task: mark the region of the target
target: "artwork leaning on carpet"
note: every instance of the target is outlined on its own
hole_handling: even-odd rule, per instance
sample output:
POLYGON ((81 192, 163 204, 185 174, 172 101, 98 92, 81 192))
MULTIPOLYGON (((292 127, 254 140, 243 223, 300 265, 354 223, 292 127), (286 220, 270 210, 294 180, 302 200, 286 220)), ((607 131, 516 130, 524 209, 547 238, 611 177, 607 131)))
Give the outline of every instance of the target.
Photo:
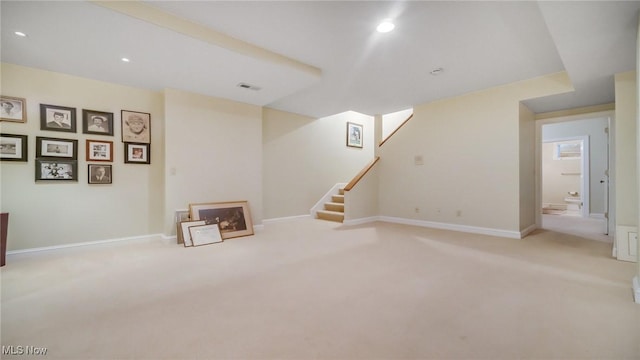
POLYGON ((252 221, 249 210, 248 201, 236 201, 234 202, 200 203, 196 204, 189 204, 189 211, 191 221, 204 220, 207 225, 217 224, 222 235, 222 239, 226 239, 250 235, 254 234, 252 221))

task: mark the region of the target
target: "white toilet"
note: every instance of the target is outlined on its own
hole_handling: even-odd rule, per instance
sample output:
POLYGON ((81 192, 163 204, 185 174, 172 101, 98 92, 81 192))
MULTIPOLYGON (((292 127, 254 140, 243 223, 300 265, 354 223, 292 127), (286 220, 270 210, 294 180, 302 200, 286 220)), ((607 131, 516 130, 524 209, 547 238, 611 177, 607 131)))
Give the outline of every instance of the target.
POLYGON ((564 200, 567 205, 567 214, 580 215, 582 204, 582 200, 580 195, 576 192, 570 192, 568 196, 564 198, 564 200))

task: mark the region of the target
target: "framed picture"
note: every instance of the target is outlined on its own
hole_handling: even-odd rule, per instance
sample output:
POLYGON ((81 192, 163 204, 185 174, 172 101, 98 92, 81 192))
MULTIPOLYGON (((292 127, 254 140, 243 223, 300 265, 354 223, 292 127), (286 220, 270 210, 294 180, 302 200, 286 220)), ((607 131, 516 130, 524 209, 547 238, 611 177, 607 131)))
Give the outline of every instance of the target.
POLYGON ((188 228, 190 233, 193 246, 197 246, 215 243, 219 243, 223 241, 219 228, 218 224, 213 224, 209 225, 203 225, 191 226, 188 228))
POLYGON ((88 164, 88 184, 112 184, 112 165, 94 164, 88 164))
POLYGON ((6 121, 26 123, 26 99, 1 95, 0 96, 0 121, 6 121))
POLYGON ((252 235, 254 234, 252 222, 247 201, 240 201, 236 202, 227 202, 213 203, 189 204, 190 214, 191 220, 204 220, 207 225, 218 224, 223 239, 227 239, 236 237, 252 235))
POLYGON ((131 163, 150 164, 150 144, 125 143, 125 163, 131 163))
POLYGON ((27 160, 28 147, 27 144, 27 135, 0 134, 0 160, 5 161, 17 161, 26 162, 27 160))
POLYGON ((183 244, 184 240, 182 231, 181 226, 180 224, 185 221, 189 221, 189 211, 187 210, 176 210, 175 214, 175 218, 176 224, 177 225, 176 232, 177 244, 183 244))
POLYGON ((96 111, 92 110, 83 109, 82 113, 83 115, 83 134, 89 134, 114 136, 113 123, 113 113, 96 111))
POLYGON ((193 226, 197 226, 206 225, 206 222, 203 220, 200 220, 196 221, 184 221, 180 223, 179 232, 180 230, 180 236, 182 237, 183 241, 185 247, 193 246, 193 241, 192 243, 191 235, 189 231, 189 227, 193 226))
POLYGON ((68 132, 76 132, 76 108, 51 105, 44 104, 40 104, 41 130, 46 130, 68 132))
POLYGON ((77 160, 59 159, 44 159, 36 158, 35 181, 51 180, 78 181, 77 172, 77 160))
POLYGON ((77 160, 77 140, 52 138, 40 137, 36 137, 36 158, 45 157, 68 158, 75 160, 77 160))
POLYGON ((363 131, 363 125, 349 122, 347 122, 347 146, 352 147, 363 148, 363 137, 362 139, 363 131))
POLYGON ((151 142, 150 123, 151 117, 149 113, 145 113, 125 110, 121 110, 121 118, 122 140, 123 142, 144 143, 148 144, 151 142))
POLYGON ((86 139, 86 161, 104 161, 109 162, 113 161, 113 142, 111 141, 92 140, 86 139))

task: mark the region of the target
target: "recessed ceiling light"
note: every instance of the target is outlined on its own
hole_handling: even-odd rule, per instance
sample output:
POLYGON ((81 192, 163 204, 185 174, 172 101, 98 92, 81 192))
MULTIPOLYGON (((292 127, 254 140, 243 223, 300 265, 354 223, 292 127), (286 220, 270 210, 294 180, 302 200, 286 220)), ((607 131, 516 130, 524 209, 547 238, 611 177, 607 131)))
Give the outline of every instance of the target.
POLYGON ((430 73, 431 75, 436 76, 442 74, 444 71, 444 69, 440 67, 440 68, 433 69, 430 73))
POLYGON ((130 62, 130 59, 124 57, 120 59, 122 60, 120 61, 124 62, 128 62, 126 63, 130 62))
POLYGON ((395 27, 395 26, 391 21, 391 19, 386 19, 377 26, 376 30, 381 33, 386 33, 392 31, 395 27))
POLYGON ((19 31, 15 31, 14 34, 21 37, 26 37, 27 35, 28 34, 19 31))

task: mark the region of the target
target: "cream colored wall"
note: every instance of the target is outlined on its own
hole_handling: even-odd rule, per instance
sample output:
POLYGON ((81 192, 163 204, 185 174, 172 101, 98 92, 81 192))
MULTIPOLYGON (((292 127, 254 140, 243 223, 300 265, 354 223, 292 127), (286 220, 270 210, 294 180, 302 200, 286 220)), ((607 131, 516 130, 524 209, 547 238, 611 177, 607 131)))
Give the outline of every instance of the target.
POLYGON ((535 115, 525 104, 519 103, 519 109, 520 120, 519 124, 520 138, 519 136, 520 149, 519 153, 520 159, 519 167, 520 171, 520 204, 519 208, 520 216, 520 232, 536 224, 536 199, 535 158, 535 135, 536 131, 535 124, 535 115))
POLYGON ((570 91, 572 87, 566 73, 560 73, 484 90, 458 97, 421 105, 414 107, 414 117, 382 147, 379 173, 380 189, 380 215, 520 232, 520 200, 520 173, 525 172, 533 173, 534 166, 529 159, 526 166, 520 169, 520 100, 570 91), (423 157, 425 165, 414 165, 414 158, 417 154, 423 157), (420 213, 415 212, 416 207, 420 207, 420 213))
POLYGON ((316 202, 336 183, 349 182, 373 157, 374 122, 373 117, 353 112, 348 112, 324 118, 316 119, 277 110, 265 108, 263 112, 264 218, 269 219, 303 215, 307 215, 316 202), (347 121, 363 124, 363 149, 346 147, 346 125, 347 121))
POLYGON ((345 192, 345 224, 352 220, 366 219, 378 216, 378 195, 379 191, 378 170, 379 162, 369 170, 351 190, 345 192))
POLYGON ((3 212, 10 212, 10 221, 8 229, 8 250, 14 250, 131 237, 162 232, 164 153, 164 115, 162 94, 155 92, 46 71, 2 63, 1 70, 2 95, 27 98, 27 123, 0 122, 1 133, 28 135, 28 162, 4 162, 0 163, 1 177, 0 203, 3 212), (34 182, 36 136, 78 140, 78 182, 34 182), (152 136, 150 165, 124 164, 124 148, 121 140, 120 113, 122 109, 151 113, 151 128, 152 136), (114 149, 113 174, 113 185, 87 185, 86 138, 113 141, 114 149), (45 131, 40 130, 39 104, 50 104, 76 108, 78 129, 76 133, 45 131), (82 134, 82 108, 114 113, 114 137, 82 134))
POLYGON ((413 113, 413 108, 408 109, 392 113, 382 115, 382 139, 385 139, 394 131, 413 113))
POLYGON ((190 203, 200 203, 234 201, 248 201, 254 225, 262 222, 262 141, 261 107, 177 90, 167 89, 165 93, 166 137, 166 188, 164 192, 166 199, 167 209, 164 215, 165 223, 165 234, 175 234, 174 214, 176 209, 186 209, 190 203))
POLYGON ((627 72, 615 75, 615 93, 616 99, 615 122, 615 148, 616 166, 615 181, 616 193, 615 197, 616 215, 616 226, 638 226, 638 195, 637 162, 638 151, 637 144, 637 104, 638 98, 636 78, 636 72, 627 72))
POLYGON ((573 159, 555 160, 553 159, 555 144, 553 141, 542 145, 542 182, 543 186, 542 199, 542 204, 565 204, 564 198, 568 196, 569 191, 581 192, 581 178, 579 175, 581 172, 581 159, 573 159), (562 175, 565 174, 578 174, 576 175, 562 175))

